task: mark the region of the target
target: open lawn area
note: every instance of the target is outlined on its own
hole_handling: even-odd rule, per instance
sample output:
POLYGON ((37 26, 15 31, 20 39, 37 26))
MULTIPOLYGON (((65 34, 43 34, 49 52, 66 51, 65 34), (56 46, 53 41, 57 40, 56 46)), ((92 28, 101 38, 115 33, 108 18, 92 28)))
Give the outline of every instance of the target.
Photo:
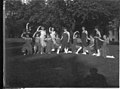
POLYGON ((106 78, 107 81, 109 85, 109 87, 118 87, 119 85, 119 46, 117 45, 109 45, 110 52, 117 58, 114 59, 106 59, 102 57, 97 57, 88 55, 78 54, 79 55, 73 54, 66 54, 62 53, 58 55, 59 54, 45 54, 41 55, 39 54, 35 55, 31 55, 23 56, 21 52, 21 46, 23 43, 18 44, 17 42, 14 46, 14 43, 10 44, 12 45, 8 44, 6 46, 6 87, 83 87, 81 82, 82 82, 84 77, 88 74, 89 74, 89 69, 93 67, 97 68, 98 69, 98 73, 103 74, 106 78))

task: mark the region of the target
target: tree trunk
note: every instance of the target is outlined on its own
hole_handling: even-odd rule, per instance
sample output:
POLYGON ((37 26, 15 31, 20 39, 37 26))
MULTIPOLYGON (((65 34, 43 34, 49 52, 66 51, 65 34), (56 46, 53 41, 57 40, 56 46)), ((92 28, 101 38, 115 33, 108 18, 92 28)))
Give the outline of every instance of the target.
POLYGON ((71 42, 73 42, 73 33, 75 29, 75 25, 76 21, 74 19, 72 23, 72 29, 71 27, 70 32, 71 42))

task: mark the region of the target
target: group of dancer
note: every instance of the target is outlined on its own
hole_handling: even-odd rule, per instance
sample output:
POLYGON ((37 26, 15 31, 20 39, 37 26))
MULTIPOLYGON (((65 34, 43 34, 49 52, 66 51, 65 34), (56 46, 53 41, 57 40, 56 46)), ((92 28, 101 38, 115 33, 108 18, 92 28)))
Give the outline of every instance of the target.
POLYGON ((58 54, 62 51, 64 51, 64 53, 71 53, 80 54, 78 53, 82 52, 82 54, 86 55, 88 54, 94 56, 101 56, 105 57, 114 58, 114 56, 110 56, 109 50, 107 46, 108 43, 109 45, 109 37, 108 37, 105 35, 103 35, 103 39, 100 32, 95 26, 95 30, 96 34, 95 35, 91 34, 88 37, 88 33, 84 26, 83 28, 82 26, 82 30, 81 39, 80 37, 80 33, 79 31, 75 31, 72 36, 72 39, 70 35, 70 32, 66 29, 68 28, 63 28, 63 32, 60 38, 53 27, 49 27, 49 32, 46 32, 45 27, 41 26, 38 26, 38 27, 34 34, 30 38, 30 32, 28 26, 29 23, 27 23, 26 27, 26 31, 22 33, 21 37, 25 40, 25 44, 23 45, 22 52, 25 54, 23 55, 36 54, 41 54, 45 53, 50 54, 54 52, 56 52, 58 54), (73 40, 71 43, 71 39, 73 40))

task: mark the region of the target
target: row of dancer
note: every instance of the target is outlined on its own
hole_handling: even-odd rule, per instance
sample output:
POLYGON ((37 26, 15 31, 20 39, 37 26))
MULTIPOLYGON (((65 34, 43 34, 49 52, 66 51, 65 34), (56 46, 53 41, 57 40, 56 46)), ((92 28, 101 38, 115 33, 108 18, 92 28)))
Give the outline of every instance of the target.
POLYGON ((46 31, 44 27, 43 26, 39 26, 36 31, 33 35, 31 39, 29 36, 29 35, 24 32, 26 34, 26 38, 23 34, 20 36, 26 40, 26 42, 23 46, 22 50, 24 53, 27 49, 28 52, 26 53, 30 54, 34 53, 34 54, 38 53, 42 54, 44 53, 44 49, 45 49, 45 53, 46 53, 50 54, 53 50, 54 52, 56 48, 57 50, 57 52, 55 53, 59 54, 61 50, 64 50, 64 53, 74 53, 78 54, 82 49, 83 53, 81 53, 86 55, 88 53, 91 55, 99 56, 102 55, 105 57, 107 56, 108 50, 107 45, 109 42, 107 37, 106 36, 105 34, 103 37, 105 39, 101 39, 101 35, 99 30, 97 29, 99 28, 95 28, 96 33, 93 37, 92 33, 88 38, 88 33, 86 29, 84 28, 86 27, 82 27, 82 32, 81 37, 80 39, 80 35, 79 31, 75 31, 73 35, 73 43, 71 42, 69 30, 68 32, 66 28, 63 29, 63 33, 61 37, 61 39, 55 31, 54 28, 50 27, 49 29, 49 33, 46 33, 46 31), (103 45, 102 46, 99 44, 103 43, 103 45), (89 43, 88 45, 88 41, 90 41, 89 43), (71 52, 70 50, 71 48, 71 52))

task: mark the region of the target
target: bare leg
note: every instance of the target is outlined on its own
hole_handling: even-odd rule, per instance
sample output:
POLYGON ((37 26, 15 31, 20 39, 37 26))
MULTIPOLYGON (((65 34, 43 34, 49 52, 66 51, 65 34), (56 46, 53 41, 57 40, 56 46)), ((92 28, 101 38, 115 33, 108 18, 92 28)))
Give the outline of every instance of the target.
POLYGON ((96 56, 100 56, 101 54, 100 53, 100 49, 97 49, 97 52, 96 56))
POLYGON ((64 53, 67 53, 67 49, 65 47, 64 49, 64 53))
POLYGON ((77 55, 78 53, 82 48, 83 47, 81 47, 80 46, 76 52, 77 55))
POLYGON ((68 53, 68 48, 66 48, 66 53, 68 53))
POLYGON ((37 48, 38 47, 34 46, 34 54, 36 54, 37 48))
POLYGON ((86 48, 84 47, 83 49, 83 53, 81 53, 86 55, 86 48))
POLYGON ((57 54, 59 54, 61 47, 60 45, 57 50, 57 54))

